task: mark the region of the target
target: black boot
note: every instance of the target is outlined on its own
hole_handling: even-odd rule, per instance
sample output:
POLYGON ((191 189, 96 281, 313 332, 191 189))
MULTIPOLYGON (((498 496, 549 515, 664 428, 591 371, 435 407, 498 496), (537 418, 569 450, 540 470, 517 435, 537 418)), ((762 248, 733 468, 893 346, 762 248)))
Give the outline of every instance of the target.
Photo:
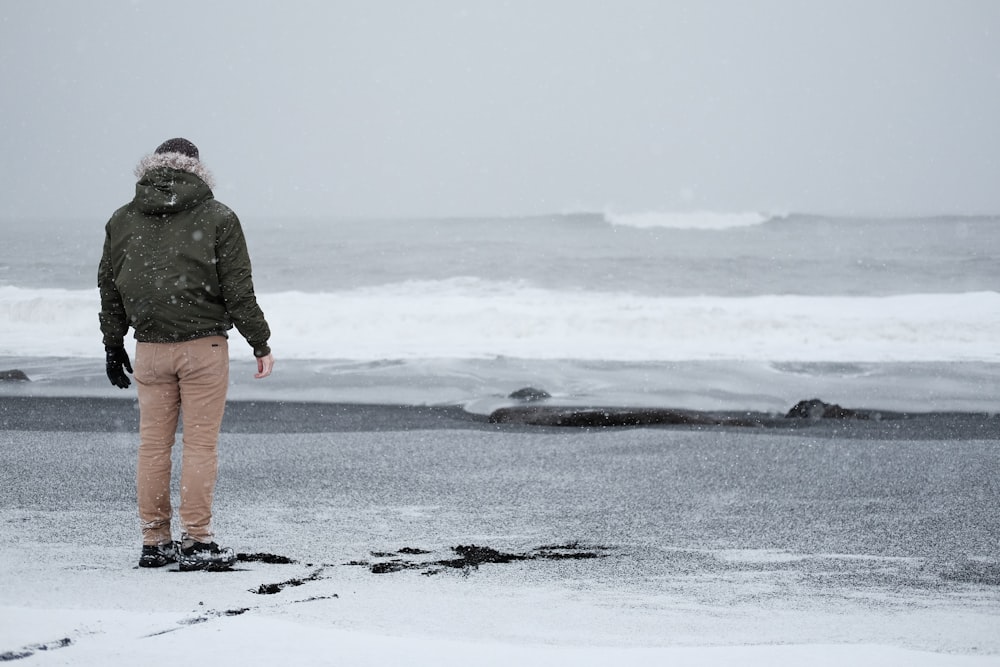
POLYGON ((177 551, 175 543, 171 542, 166 544, 156 545, 143 545, 141 555, 139 561, 139 567, 150 568, 155 568, 162 567, 177 560, 177 551))
POLYGON ((229 570, 236 559, 234 551, 230 548, 220 548, 215 542, 205 543, 185 539, 177 553, 177 560, 180 571, 205 570, 229 570))

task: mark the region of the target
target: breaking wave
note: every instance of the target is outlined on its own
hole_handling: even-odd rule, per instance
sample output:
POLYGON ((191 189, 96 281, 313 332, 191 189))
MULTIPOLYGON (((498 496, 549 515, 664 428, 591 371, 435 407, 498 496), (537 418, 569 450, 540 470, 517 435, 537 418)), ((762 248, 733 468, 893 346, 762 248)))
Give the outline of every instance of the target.
POLYGON ((616 213, 608 212, 604 214, 606 220, 613 225, 643 228, 661 228, 706 230, 719 230, 760 225, 778 216, 756 212, 731 213, 707 211, 675 212, 651 211, 635 213, 616 213))
MULTIPOLYGON (((536 359, 570 359, 615 361, 745 360, 849 362, 864 361, 1000 361, 1000 293, 913 294, 890 296, 844 296, 660 297, 624 293, 542 289, 518 282, 486 281, 474 277, 432 281, 412 281, 333 292, 310 293, 298 292, 265 293, 257 296, 272 328, 275 354, 286 359, 464 359, 503 356, 536 359)), ((96 357, 103 354, 97 316, 100 307, 97 290, 0 288, 0 356, 96 357)), ((240 341, 232 346, 234 355, 250 354, 240 341)))

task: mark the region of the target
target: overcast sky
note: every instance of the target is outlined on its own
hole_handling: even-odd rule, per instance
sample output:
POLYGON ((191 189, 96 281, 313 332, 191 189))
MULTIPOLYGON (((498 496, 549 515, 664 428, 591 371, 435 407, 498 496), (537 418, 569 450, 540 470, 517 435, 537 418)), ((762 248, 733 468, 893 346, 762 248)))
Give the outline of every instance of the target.
POLYGON ((412 216, 517 214, 574 211, 790 211, 845 214, 1000 213, 1000 2, 961 0, 657 0, 197 1, 1 0, 0 5, 0 121, 0 219, 59 216, 102 219, 132 196, 135 164, 167 137, 184 136, 195 142, 218 183, 216 195, 243 216, 412 216))

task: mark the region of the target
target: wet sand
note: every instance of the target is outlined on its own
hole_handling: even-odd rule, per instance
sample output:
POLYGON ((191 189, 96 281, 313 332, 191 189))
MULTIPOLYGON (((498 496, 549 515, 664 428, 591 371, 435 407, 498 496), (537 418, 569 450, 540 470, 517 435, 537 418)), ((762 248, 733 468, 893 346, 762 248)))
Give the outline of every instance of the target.
MULTIPOLYGON (((609 408, 588 408, 585 413, 653 415, 645 423, 620 420, 607 427, 600 417, 583 422, 566 419, 567 426, 552 426, 554 417, 579 415, 582 409, 555 405, 533 404, 523 407, 539 419, 510 420, 499 424, 488 415, 473 414, 458 406, 416 406, 287 401, 230 401, 227 405, 222 431, 228 433, 300 433, 393 431, 462 429, 512 433, 575 429, 583 431, 626 429, 633 427, 702 431, 765 431, 776 435, 793 434, 821 438, 840 438, 870 440, 960 440, 1000 438, 1000 415, 959 412, 897 413, 860 410, 863 417, 813 419, 791 418, 778 414, 751 412, 720 412, 609 408), (684 420, 672 419, 679 414, 684 420)), ((95 432, 138 432, 138 407, 135 398, 0 396, 0 430, 95 432)))

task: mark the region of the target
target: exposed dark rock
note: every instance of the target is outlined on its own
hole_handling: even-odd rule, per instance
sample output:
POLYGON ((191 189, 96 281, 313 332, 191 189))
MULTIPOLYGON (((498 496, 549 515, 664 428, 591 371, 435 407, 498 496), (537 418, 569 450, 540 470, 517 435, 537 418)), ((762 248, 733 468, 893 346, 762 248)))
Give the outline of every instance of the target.
POLYGON ((16 369, 12 369, 10 370, 6 370, 0 371, 0 381, 12 381, 16 382, 21 381, 30 381, 30 379, 23 371, 16 369))
POLYGON ((498 409, 489 415, 489 423, 504 424, 519 424, 543 426, 578 427, 620 427, 658 425, 710 425, 755 426, 761 425, 758 421, 713 415, 699 412, 654 408, 586 408, 513 406, 498 409))
POLYGON ((510 394, 509 398, 521 401, 528 402, 543 400, 551 398, 551 395, 545 390, 532 387, 526 387, 515 391, 510 394))
POLYGON ((873 419, 875 413, 844 408, 836 404, 828 404, 819 399, 800 400, 784 417, 815 420, 822 419, 873 419))

